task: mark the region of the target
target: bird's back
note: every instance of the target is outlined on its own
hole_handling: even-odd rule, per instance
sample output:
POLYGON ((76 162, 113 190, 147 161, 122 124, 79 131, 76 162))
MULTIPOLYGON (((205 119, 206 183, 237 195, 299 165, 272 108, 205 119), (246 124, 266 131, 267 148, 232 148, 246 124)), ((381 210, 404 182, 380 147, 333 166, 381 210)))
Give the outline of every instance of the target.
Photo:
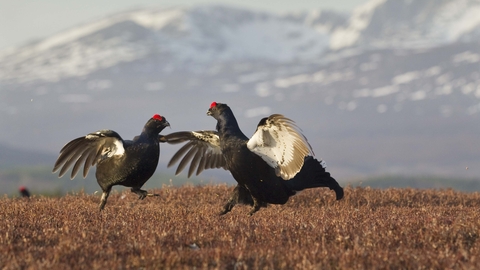
POLYGON ((100 186, 105 187, 113 185, 121 185, 129 187, 140 187, 152 176, 156 169, 159 158, 159 145, 158 141, 136 140, 138 141, 124 141, 125 154, 121 156, 111 158, 99 163, 97 166, 96 177, 100 186))

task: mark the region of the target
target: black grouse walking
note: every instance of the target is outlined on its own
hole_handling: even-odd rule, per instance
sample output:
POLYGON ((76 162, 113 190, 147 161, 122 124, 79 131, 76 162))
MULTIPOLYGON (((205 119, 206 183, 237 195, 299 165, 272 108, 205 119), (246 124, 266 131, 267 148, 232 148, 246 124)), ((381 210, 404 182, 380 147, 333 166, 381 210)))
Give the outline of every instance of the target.
POLYGON ((101 211, 104 207, 113 185, 119 185, 131 187, 131 191, 139 195, 139 199, 143 199, 147 196, 154 196, 154 194, 148 194, 147 191, 140 189, 144 184, 154 173, 158 164, 160 151, 159 142, 163 140, 163 136, 158 134, 166 127, 170 125, 165 117, 155 114, 152 118, 148 120, 143 129, 141 134, 132 140, 123 140, 118 133, 112 130, 100 130, 78 138, 73 140, 68 143, 60 150, 60 154, 53 168, 53 173, 60 169, 59 177, 62 177, 72 165, 74 165, 71 174, 71 180, 75 177, 83 163, 83 177, 85 178, 88 173, 90 166, 96 165, 96 179, 103 192, 99 207, 101 211))
POLYGON ((250 215, 269 204, 284 204, 297 192, 308 188, 327 187, 335 191, 337 200, 343 199, 343 189, 338 183, 325 169, 324 165, 313 157, 313 152, 307 140, 293 121, 279 114, 274 114, 267 118, 261 119, 254 134, 250 139, 243 134, 239 127, 232 111, 226 104, 212 102, 207 114, 217 119, 216 131, 186 131, 172 133, 163 137, 167 142, 173 144, 189 141, 171 158, 168 167, 181 160, 176 172, 178 174, 190 163, 188 178, 196 171, 197 175, 205 169, 216 168, 223 168, 230 171, 238 184, 235 188, 231 197, 220 214, 226 214, 238 203, 253 205, 250 215))

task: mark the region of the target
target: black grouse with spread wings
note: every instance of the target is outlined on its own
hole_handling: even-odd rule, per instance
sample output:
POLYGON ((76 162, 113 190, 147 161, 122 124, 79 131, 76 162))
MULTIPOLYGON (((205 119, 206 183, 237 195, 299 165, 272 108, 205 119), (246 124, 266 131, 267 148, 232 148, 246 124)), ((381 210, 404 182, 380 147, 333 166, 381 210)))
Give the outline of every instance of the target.
POLYGON ((117 132, 110 130, 100 130, 78 138, 73 140, 68 143, 61 149, 60 154, 53 168, 53 172, 60 170, 59 177, 62 177, 73 164, 71 179, 74 178, 83 165, 83 177, 85 178, 91 166, 97 166, 96 173, 97 181, 103 192, 100 205, 100 211, 104 208, 112 186, 119 185, 131 187, 131 191, 139 195, 139 199, 143 199, 147 196, 154 196, 154 194, 148 194, 147 191, 140 189, 144 184, 154 173, 158 164, 160 151, 159 142, 163 141, 163 136, 158 134, 165 128, 170 125, 165 118, 156 113, 145 125, 141 134, 132 140, 123 140, 117 132))
POLYGON ((173 144, 187 142, 171 159, 168 167, 180 161, 176 174, 180 173, 189 163, 190 165, 188 174, 189 178, 194 172, 198 175, 205 169, 216 168, 223 168, 230 171, 238 184, 235 188, 232 196, 225 206, 221 214, 226 214, 238 203, 253 205, 250 215, 269 204, 283 204, 287 202, 290 196, 303 189, 319 187, 328 187, 335 191, 337 200, 343 198, 343 189, 329 173, 325 171, 324 165, 313 157, 313 152, 309 144, 293 121, 279 114, 275 114, 261 120, 254 135, 250 138, 246 137, 240 129, 231 109, 225 104, 213 102, 207 114, 214 117, 217 121, 216 131, 190 131, 176 132, 163 137, 167 142, 173 144))

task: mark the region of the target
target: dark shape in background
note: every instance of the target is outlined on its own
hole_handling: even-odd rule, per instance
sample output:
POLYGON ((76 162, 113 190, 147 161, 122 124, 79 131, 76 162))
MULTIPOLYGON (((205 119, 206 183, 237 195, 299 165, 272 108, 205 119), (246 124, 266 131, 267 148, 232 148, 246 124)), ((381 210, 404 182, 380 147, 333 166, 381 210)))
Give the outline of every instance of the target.
POLYGON ((28 198, 30 197, 30 193, 26 187, 24 186, 20 186, 19 188, 19 192, 21 197, 28 198))

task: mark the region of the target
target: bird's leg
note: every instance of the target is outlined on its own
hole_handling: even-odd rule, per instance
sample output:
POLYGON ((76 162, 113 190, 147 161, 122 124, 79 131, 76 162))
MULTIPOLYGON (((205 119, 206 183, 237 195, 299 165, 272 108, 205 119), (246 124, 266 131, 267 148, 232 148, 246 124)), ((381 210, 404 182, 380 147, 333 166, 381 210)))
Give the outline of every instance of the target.
POLYGON ((253 201, 253 205, 252 209, 249 213, 248 215, 252 215, 260 209, 262 205, 262 203, 258 203, 260 202, 254 197, 252 197, 253 201))
POLYGON ((132 189, 131 187, 131 192, 133 192, 137 194, 138 196, 139 194, 139 199, 142 200, 146 197, 149 196, 160 196, 157 194, 151 194, 144 190, 141 190, 141 189, 137 187, 133 187, 132 189))
POLYGON ((249 200, 251 197, 248 191, 244 186, 238 185, 234 188, 234 189, 230 198, 226 204, 224 205, 223 209, 220 213, 220 215, 223 215, 231 211, 234 206, 238 203, 251 204, 251 201, 249 200))
POLYGON ((219 215, 223 215, 231 211, 234 206, 236 205, 236 202, 232 197, 224 206, 222 211, 221 211, 219 215))
POLYGON ((107 201, 107 199, 109 196, 110 190, 111 192, 111 187, 109 188, 108 189, 103 191, 100 204, 99 207, 99 208, 101 212, 104 208, 107 201))

